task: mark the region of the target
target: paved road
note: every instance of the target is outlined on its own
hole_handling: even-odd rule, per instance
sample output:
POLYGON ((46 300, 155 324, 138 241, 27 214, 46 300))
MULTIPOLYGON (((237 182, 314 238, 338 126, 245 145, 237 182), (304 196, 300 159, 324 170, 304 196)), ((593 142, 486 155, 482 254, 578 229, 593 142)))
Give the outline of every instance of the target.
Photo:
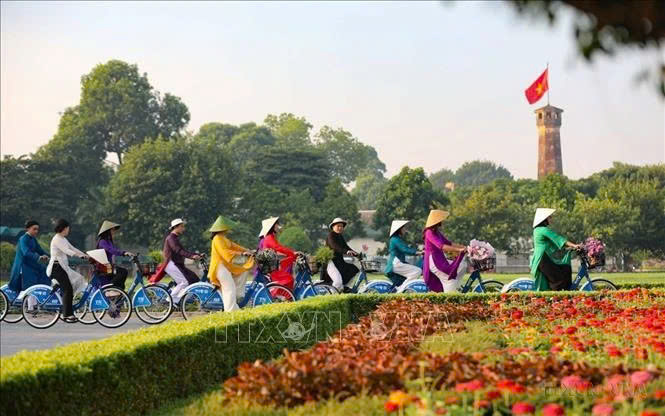
POLYGON ((128 322, 120 328, 114 329, 108 329, 98 325, 68 324, 60 321, 50 328, 42 330, 33 328, 23 321, 15 324, 9 324, 5 322, 0 322, 0 355, 5 356, 13 354, 22 350, 40 350, 81 341, 98 339, 148 326, 133 315, 128 322))

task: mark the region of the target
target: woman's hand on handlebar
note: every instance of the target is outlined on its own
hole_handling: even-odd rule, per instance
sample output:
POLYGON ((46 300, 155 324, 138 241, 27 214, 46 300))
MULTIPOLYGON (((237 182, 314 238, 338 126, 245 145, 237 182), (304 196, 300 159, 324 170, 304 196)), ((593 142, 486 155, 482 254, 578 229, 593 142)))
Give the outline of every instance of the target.
POLYGON ((348 250, 346 254, 354 257, 358 256, 358 253, 352 250, 348 250))
POLYGON ((137 254, 127 251, 125 251, 124 254, 124 256, 133 257, 137 256, 135 255, 137 254))

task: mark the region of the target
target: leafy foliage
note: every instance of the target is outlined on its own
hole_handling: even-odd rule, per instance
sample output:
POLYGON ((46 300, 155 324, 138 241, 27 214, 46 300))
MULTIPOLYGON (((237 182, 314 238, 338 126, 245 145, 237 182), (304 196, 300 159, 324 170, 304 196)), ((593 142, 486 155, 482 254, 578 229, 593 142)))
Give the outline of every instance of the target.
POLYGON ((5 272, 10 272, 15 257, 16 251, 16 246, 8 242, 0 242, 0 271, 5 272))
POLYGON ((284 228, 279 237, 280 242, 284 245, 292 248, 298 251, 307 252, 311 252, 313 246, 311 241, 305 232, 302 227, 296 226, 291 226, 284 228))

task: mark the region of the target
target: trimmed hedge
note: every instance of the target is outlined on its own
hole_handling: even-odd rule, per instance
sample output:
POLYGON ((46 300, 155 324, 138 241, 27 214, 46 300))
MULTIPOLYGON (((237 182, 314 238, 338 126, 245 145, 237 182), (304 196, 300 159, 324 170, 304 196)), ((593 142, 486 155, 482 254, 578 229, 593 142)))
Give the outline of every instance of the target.
MULTIPOLYGON (((144 413, 175 399, 206 391, 234 374, 238 363, 260 359, 266 360, 279 356, 285 347, 291 350, 307 348, 371 311, 381 302, 400 297, 429 300, 435 303, 451 302, 463 303, 475 300, 496 301, 500 294, 441 294, 427 293, 403 295, 343 295, 316 297, 293 303, 274 304, 232 313, 218 313, 188 321, 176 321, 113 336, 102 340, 77 343, 45 351, 23 352, 0 360, 0 415, 88 415, 144 413), (314 327, 304 338, 293 338, 289 326, 304 332, 314 327)), ((581 292, 539 292, 511 294, 509 298, 522 297, 580 296, 581 292)), ((599 295, 597 291, 581 295, 599 295)))
POLYGON ((349 296, 314 297, 300 302, 268 305, 259 308, 243 310, 230 314, 218 313, 188 321, 176 321, 110 337, 102 340, 79 343, 44 351, 22 352, 10 357, 0 359, 0 415, 89 415, 142 413, 158 407, 169 400, 202 392, 230 377, 239 363, 259 359, 270 359, 277 356, 286 348, 293 350, 309 347, 347 325, 351 319, 349 296), (299 323, 306 330, 315 322, 317 328, 302 340, 285 338, 283 334, 291 323, 299 323), (335 312, 329 321, 324 314, 335 312), (216 333, 219 341, 226 337, 226 342, 215 342, 216 333))

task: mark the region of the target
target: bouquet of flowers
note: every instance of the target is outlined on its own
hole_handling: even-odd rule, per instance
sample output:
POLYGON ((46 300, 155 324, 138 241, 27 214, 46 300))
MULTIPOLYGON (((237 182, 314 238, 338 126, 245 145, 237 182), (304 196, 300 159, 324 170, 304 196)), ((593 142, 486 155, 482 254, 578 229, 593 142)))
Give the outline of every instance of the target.
POLYGON ((587 255, 589 263, 589 267, 592 268, 601 266, 605 264, 605 245, 599 240, 592 237, 588 237, 585 241, 583 245, 587 255))
POLYGON ((489 243, 474 239, 470 241, 468 248, 469 258, 474 269, 484 271, 494 269, 496 262, 496 257, 495 250, 489 243))
POLYGON ((256 253, 255 257, 258 267, 262 274, 268 275, 274 271, 279 269, 280 259, 278 255, 274 250, 270 249, 264 249, 256 253))

